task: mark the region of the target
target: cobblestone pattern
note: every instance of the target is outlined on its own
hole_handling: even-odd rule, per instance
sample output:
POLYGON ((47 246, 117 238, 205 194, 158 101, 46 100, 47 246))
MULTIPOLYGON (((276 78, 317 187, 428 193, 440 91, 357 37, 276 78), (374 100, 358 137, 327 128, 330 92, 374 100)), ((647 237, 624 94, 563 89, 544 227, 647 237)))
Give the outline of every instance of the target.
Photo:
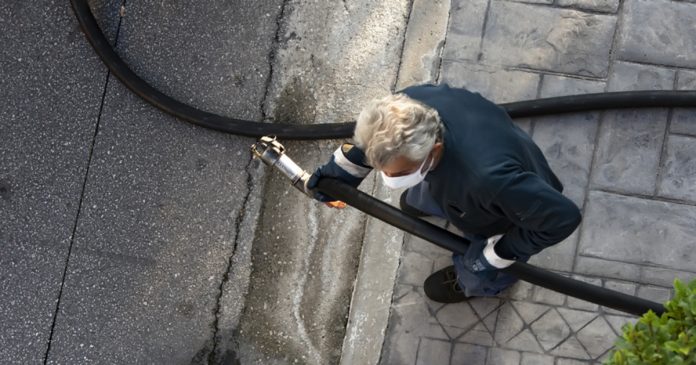
MULTIPOLYGON (((655 109, 604 111, 524 119, 515 121, 533 137, 564 184, 564 193, 583 210, 584 221, 571 237, 533 257, 531 263, 586 282, 660 302, 670 299, 673 279, 689 280, 696 277, 694 245, 696 230, 696 109, 655 109)), ((440 82, 476 91, 497 102, 607 91, 677 89, 696 89, 696 44, 690 35, 696 31, 696 3, 665 0, 452 0, 448 32, 440 66, 440 82)), ((423 293, 422 283, 430 273, 452 264, 451 253, 413 236, 406 235, 380 364, 546 364, 561 365, 602 363, 624 324, 635 319, 625 314, 520 281, 496 298, 475 298, 466 302, 446 305, 429 300, 423 293)), ((432 220, 445 228, 447 222, 432 220)))

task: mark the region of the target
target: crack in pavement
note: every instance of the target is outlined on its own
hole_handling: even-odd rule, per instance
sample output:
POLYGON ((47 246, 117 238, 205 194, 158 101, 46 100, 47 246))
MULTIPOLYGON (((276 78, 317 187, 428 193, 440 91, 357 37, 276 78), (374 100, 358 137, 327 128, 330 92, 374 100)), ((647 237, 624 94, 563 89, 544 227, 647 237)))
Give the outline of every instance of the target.
MULTIPOLYGON (((70 238, 64 269, 61 280, 61 284, 56 301, 55 310, 53 314, 46 351, 43 360, 43 364, 46 365, 51 349, 58 314, 60 310, 61 301, 71 255, 79 220, 81 215, 83 202, 91 164, 102 115, 111 74, 110 70, 107 70, 96 122, 87 160, 87 164, 77 207, 77 211, 70 238)), ((119 9, 119 18, 114 39, 114 49, 117 45, 123 18, 123 10, 125 7, 126 0, 122 0, 119 9)))
POLYGON ((219 286, 218 293, 216 297, 216 304, 214 310, 214 319, 211 325, 213 331, 212 338, 212 346, 207 359, 209 365, 221 363, 221 356, 218 356, 219 336, 219 324, 221 308, 221 303, 224 290, 224 285, 229 281, 230 273, 233 268, 233 260, 235 256, 241 234, 242 223, 246 221, 247 211, 247 205, 253 189, 253 178, 252 174, 249 170, 254 161, 254 157, 250 157, 249 161, 245 167, 244 171, 246 175, 246 181, 245 188, 246 188, 240 209, 235 219, 235 231, 232 251, 227 260, 227 266, 223 273, 223 276, 219 286))
POLYGON ((273 78, 275 58, 280 44, 282 23, 285 16, 285 11, 288 0, 283 0, 280 10, 275 20, 276 28, 273 40, 273 43, 271 47, 267 58, 269 66, 269 72, 266 80, 265 91, 260 103, 261 121, 265 121, 267 117, 266 112, 266 108, 273 78))

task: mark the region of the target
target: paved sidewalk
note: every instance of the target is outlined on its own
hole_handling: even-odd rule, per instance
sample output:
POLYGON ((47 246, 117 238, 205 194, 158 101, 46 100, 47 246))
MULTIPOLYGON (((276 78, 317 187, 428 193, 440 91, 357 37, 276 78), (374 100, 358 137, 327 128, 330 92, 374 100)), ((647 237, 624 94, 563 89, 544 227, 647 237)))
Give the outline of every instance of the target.
MULTIPOLYGON (((696 110, 669 109, 642 109, 571 114, 515 121, 534 137, 565 186, 564 193, 582 208, 584 221, 575 233, 565 241, 533 257, 532 263, 594 284, 657 301, 669 299, 674 277, 686 280, 696 277, 694 246, 696 226, 696 110)), ((445 40, 432 46, 441 53, 441 62, 422 62, 423 69, 407 81, 435 81, 472 89, 499 103, 536 98, 607 91, 673 89, 696 89, 696 3, 681 1, 655 0, 539 0, 524 2, 497 0, 452 0, 445 40)), ((552 364, 563 365, 598 363, 607 357, 621 326, 633 317, 521 282, 496 298, 479 298, 463 303, 445 305, 431 301, 423 295, 422 281, 431 273, 451 263, 451 253, 407 234, 404 239, 380 364, 552 364)), ((409 28, 418 21, 424 2, 415 1, 409 28)), ((410 45, 420 42, 406 37, 404 55, 408 55, 410 45)))

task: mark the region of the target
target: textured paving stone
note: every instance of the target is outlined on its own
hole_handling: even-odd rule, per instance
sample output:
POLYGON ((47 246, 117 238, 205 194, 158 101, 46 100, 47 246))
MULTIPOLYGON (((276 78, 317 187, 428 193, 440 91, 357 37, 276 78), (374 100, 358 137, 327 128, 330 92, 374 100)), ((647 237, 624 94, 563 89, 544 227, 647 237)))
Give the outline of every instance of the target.
POLYGON ((557 356, 571 357, 577 359, 589 359, 590 357, 587 352, 579 341, 575 336, 571 336, 562 343, 556 348, 550 351, 550 354, 557 356))
POLYGON ((488 349, 485 347, 460 343, 456 343, 455 342, 451 360, 451 364, 455 365, 462 364, 481 365, 485 365, 488 353, 488 349))
MULTIPOLYGON (((613 190, 653 195, 655 187, 655 170, 658 165, 668 113, 667 109, 644 109, 642 110, 623 110, 606 112, 601 126, 592 181, 594 185, 613 190)), ((650 66, 625 63, 617 63, 609 80, 608 87, 609 91, 672 89, 675 74, 673 70, 650 66)))
POLYGON ((607 87, 609 91, 623 91, 646 90, 669 90, 673 89, 676 71, 672 69, 656 66, 617 61, 614 66, 613 71, 609 78, 607 87))
POLYGON ((579 246, 580 253, 615 260, 639 264, 650 263, 670 268, 689 270, 693 268, 696 253, 691 245, 696 234, 696 226, 693 222, 696 218, 696 207, 654 201, 599 192, 592 192, 586 212, 582 236, 579 246))
POLYGON ((520 301, 513 301, 511 303, 525 323, 529 324, 539 319, 541 316, 550 311, 551 307, 545 305, 539 304, 520 301))
POLYGON ((516 351, 513 351, 495 348, 491 348, 489 351, 488 364, 511 365, 518 365, 520 360, 520 353, 516 351))
POLYGON ((672 118, 670 126, 670 132, 675 133, 685 134, 689 135, 696 136, 696 109, 674 108, 672 118))
MULTIPOLYGON (((662 108, 636 111, 611 111, 606 113, 600 132, 598 144, 593 183, 601 187, 636 193, 652 194, 655 188, 655 170, 659 162, 659 155, 662 147, 663 133, 669 113, 662 108)), ((658 67, 618 62, 615 66, 612 74, 609 79, 608 91, 671 89, 674 83, 675 71, 658 67)))
POLYGON ((423 295, 408 286, 398 284, 395 289, 395 299, 392 305, 388 326, 389 330, 386 334, 380 364, 415 364, 418 345, 421 337, 427 337, 433 339, 450 340, 447 335, 438 324, 431 323, 430 311, 423 295))
POLYGON ((659 303, 663 303, 671 298, 671 290, 669 289, 659 287, 647 286, 640 286, 637 291, 637 296, 645 299, 652 300, 659 303))
POLYGON ((531 328, 544 349, 546 351, 547 351, 555 347, 571 333, 571 329, 565 322, 559 313, 555 309, 548 312, 532 324, 531 328))
MULTIPOLYGON (((492 336, 493 331, 488 329, 484 323, 477 323, 473 328, 462 335, 455 340, 470 344, 488 346, 494 346, 493 334, 492 336)), ((491 322, 489 327, 494 328, 495 316, 483 321, 486 322, 491 322)))
POLYGON ((576 11, 509 2, 492 1, 483 44, 483 62, 496 63, 512 66, 521 66, 567 73, 600 77, 606 76, 609 62, 609 56, 616 19, 612 16, 589 14, 576 11))
POLYGON ((535 99, 536 98, 540 77, 538 74, 522 71, 504 70, 473 64, 443 60, 441 76, 442 82, 458 87, 464 87, 471 91, 477 92, 489 99, 498 103, 535 99))
POLYGON ((696 273, 656 267, 642 266, 644 267, 640 267, 640 282, 646 284, 651 284, 671 288, 674 280, 676 277, 685 282, 691 281, 696 277, 696 273))
POLYGON ((588 363, 584 361, 580 361, 575 359, 562 358, 559 358, 557 361, 556 365, 587 365, 588 363))
POLYGON ((429 304, 425 302, 424 297, 421 293, 414 291, 409 291, 406 295, 393 302, 392 309, 392 313, 389 320, 390 326, 393 326, 395 332, 406 332, 418 336, 422 336, 439 339, 450 339, 447 335, 436 321, 432 320, 431 315, 431 311, 428 306, 429 304))
POLYGON ((692 201, 696 201, 696 138, 680 136, 668 136, 667 141, 666 155, 660 181, 658 183, 658 191, 659 195, 671 198, 692 201))
POLYGON ((432 273, 433 263, 431 256, 412 251, 404 251, 402 255, 401 262, 403 269, 398 272, 397 282, 401 284, 408 284, 422 286, 425 279, 432 273))
POLYGON ((535 122, 534 139, 544 153, 551 167, 564 185, 563 194, 567 196, 581 208, 583 206, 596 135, 599 119, 599 113, 586 113, 580 114, 567 115, 551 118, 547 117, 535 122))
POLYGON ((616 262, 604 260, 592 257, 588 257, 578 256, 577 259, 575 271, 583 274, 600 276, 605 277, 637 281, 641 279, 641 267, 637 265, 627 264, 617 265, 616 262))
POLYGON ((558 0, 556 5, 563 6, 571 6, 576 7, 580 9, 585 9, 603 12, 611 12, 613 13, 617 11, 619 6, 619 0, 558 0))
POLYGON ((553 0, 510 0, 510 1, 523 3, 542 4, 552 4, 553 2, 553 0))
POLYGON ((489 0, 451 0, 450 17, 446 42, 442 56, 443 59, 469 60, 476 61, 479 54, 484 22, 489 0))
POLYGON ((490 315, 500 304, 500 299, 493 297, 479 297, 468 300, 468 305, 469 303, 479 317, 483 318, 490 315))
POLYGON ((604 318, 610 325, 614 331, 617 335, 621 335, 623 332, 623 326, 628 323, 636 321, 635 317, 631 317, 615 315, 605 315, 604 318))
POLYGON ((557 96, 574 95, 592 93, 599 93, 604 91, 606 84, 604 81, 591 80, 554 75, 546 74, 543 78, 540 93, 540 97, 544 98, 557 96))
POLYGON ((678 77, 677 88, 680 90, 696 90, 696 71, 692 70, 678 70, 678 77))
POLYGON ((557 308, 557 310, 562 316, 570 327, 573 332, 577 332, 581 329, 596 317, 597 317, 597 313, 593 311, 586 311, 576 310, 568 308, 557 308))
POLYGON ((652 195, 655 189, 656 181, 656 173, 668 114, 666 110, 655 111, 622 110, 609 112, 605 115, 604 122, 601 127, 596 155, 595 170, 592 176, 593 186, 624 192, 652 195))
POLYGON ((416 364, 419 365, 449 365, 450 359, 451 345, 449 341, 435 340, 424 338, 422 338, 418 348, 418 354, 416 364))
POLYGON ((611 280, 606 280, 604 285, 606 288, 630 295, 634 295, 637 287, 636 284, 630 283, 611 280))
POLYGON ((553 356, 527 352, 523 352, 522 355, 520 365, 554 365, 554 360, 553 356))
MULTIPOLYGON (((596 135, 599 119, 599 113, 582 113, 539 118, 535 121, 534 140, 539 145, 554 171, 564 185, 564 194, 573 200, 579 207, 583 206, 596 135)), ((545 75, 542 82, 540 97, 546 97, 603 92, 605 86, 603 82, 592 81, 549 75, 545 75)))
POLYGON ((619 33, 620 37, 617 53, 621 59, 668 65, 692 67, 696 65, 696 38, 683 35, 696 33, 696 4, 662 0, 627 0, 624 9, 625 14, 622 28, 619 33))
POLYGON ((521 318, 517 314, 510 303, 505 303, 500 309, 498 315, 498 321, 496 326, 495 337, 496 342, 503 344, 507 342, 519 333, 525 324, 521 318))
POLYGON ((409 333, 393 330, 389 330, 386 335, 379 363, 380 365, 403 364, 415 364, 416 360, 417 352, 420 340, 419 336, 409 333))
MULTIPOLYGON (((581 209, 583 207, 599 120, 599 113, 583 113, 536 118, 535 123, 533 138, 542 150, 553 170, 564 185, 564 194, 576 203, 581 209)), ((542 82, 541 91, 541 97, 547 97, 602 92, 606 84, 601 82, 549 75, 545 75, 542 82)), ((564 271, 572 271, 578 236, 576 232, 562 242, 544 250, 532 258, 530 263, 549 269, 564 271)))
POLYGON ((503 344, 502 346, 506 348, 518 350, 530 351, 539 353, 543 351, 534 333, 529 329, 524 329, 518 334, 503 344))
POLYGON ((519 281, 511 287, 503 291, 500 295, 507 298, 518 300, 527 300, 531 298, 533 294, 534 289, 533 285, 527 282, 523 281, 519 281))
MULTIPOLYGON (((695 234, 696 208, 599 191, 597 189, 633 194, 654 195, 659 184, 669 178, 668 167, 688 178, 696 174, 683 167, 666 166, 678 149, 675 142, 689 134, 696 135, 696 110, 676 109, 668 122, 669 111, 665 109, 641 109, 598 112, 516 120, 516 125, 534 137, 564 185, 564 194, 581 207, 586 201, 584 226, 564 241, 534 256, 530 263, 569 274, 579 280, 659 301, 669 296, 671 283, 675 277, 688 279, 695 276, 686 265, 694 260, 686 248, 689 236, 695 234), (665 168, 657 181, 657 170, 662 156, 665 168), (657 256, 669 244, 675 248, 657 256), (665 139, 667 124, 672 134, 665 139)), ((443 55, 441 81, 473 90, 497 102, 608 91, 696 89, 696 71, 649 65, 619 60, 609 67, 609 56, 620 0, 491 0, 481 51, 478 50, 487 0, 454 0, 452 4, 448 38, 443 55), (542 74, 545 69, 566 75, 542 74)), ((470 308, 454 306, 437 308, 437 317, 443 325, 445 333, 454 338, 451 363, 484 363, 481 359, 487 355, 487 364, 547 364, 562 365, 597 364, 607 357, 621 326, 634 317, 521 281, 495 298, 483 298, 468 302, 470 308)), ((449 264, 449 257, 433 256, 435 266, 449 264)), ((628 8, 636 0, 625 0, 628 8)))
POLYGON ((616 336, 604 318, 598 317, 593 321, 577 333, 577 338, 584 346, 587 351, 593 358, 597 358, 607 350, 612 347, 616 336))
POLYGON ((533 301, 555 305, 562 305, 565 300, 565 295, 542 287, 536 286, 532 298, 533 301))
POLYGON ((445 332, 452 338, 458 337, 463 333, 471 328, 478 320, 470 306, 465 303, 455 303, 446 305, 436 312, 436 317, 439 322, 444 328, 445 332))

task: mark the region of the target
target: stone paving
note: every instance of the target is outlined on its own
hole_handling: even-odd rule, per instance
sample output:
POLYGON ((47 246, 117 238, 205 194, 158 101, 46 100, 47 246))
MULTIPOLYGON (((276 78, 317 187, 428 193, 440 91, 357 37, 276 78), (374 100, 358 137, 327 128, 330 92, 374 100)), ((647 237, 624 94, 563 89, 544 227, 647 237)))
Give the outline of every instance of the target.
MULTIPOLYGON (((664 301, 672 295, 671 286, 675 276, 685 281, 696 277, 694 242, 696 227, 696 110, 655 108, 636 110, 613 110, 533 118, 515 121, 537 141, 565 187, 564 193, 583 209, 583 223, 569 238, 533 257, 531 263, 587 282, 656 301, 664 301)), ((535 98, 608 91, 696 89, 696 4, 691 1, 651 0, 536 0, 525 1, 487 0, 452 0, 441 62, 432 74, 439 75, 436 82, 472 89, 499 103, 535 98)), ((431 273, 451 263, 451 253, 415 237, 405 235, 380 364, 548 364, 565 365, 601 363, 608 355, 622 325, 635 317, 521 282, 494 298, 477 298, 466 302, 446 305, 428 300, 423 293, 422 282, 431 273)), ((446 221, 431 219, 435 223, 447 228, 446 221)))

